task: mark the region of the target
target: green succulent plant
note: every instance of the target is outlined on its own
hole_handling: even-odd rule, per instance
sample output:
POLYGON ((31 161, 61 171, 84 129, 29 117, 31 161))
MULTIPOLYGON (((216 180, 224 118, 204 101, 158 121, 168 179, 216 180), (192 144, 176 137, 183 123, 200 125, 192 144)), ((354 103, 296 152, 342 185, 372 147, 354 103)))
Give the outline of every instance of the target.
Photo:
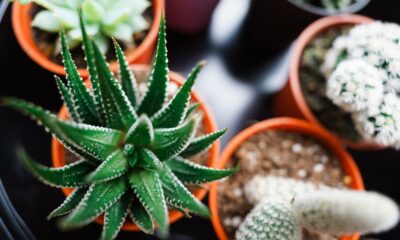
POLYGON ((116 237, 128 214, 134 223, 145 233, 152 234, 157 223, 159 236, 165 236, 169 233, 168 212, 167 205, 186 214, 191 213, 206 217, 210 215, 208 208, 190 193, 184 184, 202 184, 226 177, 237 171, 233 169, 220 170, 198 165, 186 159, 208 149, 226 130, 222 130, 199 137, 195 137, 199 119, 192 112, 198 104, 190 106, 191 89, 203 64, 197 65, 173 98, 166 103, 168 72, 165 21, 163 17, 160 24, 160 30, 154 62, 148 82, 148 87, 143 97, 139 98, 136 81, 118 44, 113 42, 120 68, 118 81, 109 69, 105 58, 101 53, 96 43, 89 38, 81 20, 83 43, 93 91, 88 90, 80 77, 69 52, 65 35, 61 33, 62 50, 68 85, 56 76, 55 79, 71 119, 63 120, 38 106, 16 98, 4 97, 0 99, 0 105, 10 107, 32 117, 41 124, 69 150, 79 156, 80 160, 60 168, 53 168, 42 165, 32 160, 21 150, 20 154, 23 165, 43 182, 55 187, 75 189, 57 209, 50 213, 49 218, 69 214, 59 222, 62 229, 76 228, 89 223, 105 212, 105 219, 101 239, 112 239, 116 237))
POLYGON ((51 0, 19 0, 20 3, 24 4, 32 2, 44 8, 36 14, 32 21, 32 26, 44 31, 52 33, 57 33, 61 31, 65 32, 70 48, 80 45, 82 41, 82 35, 79 25, 79 21, 78 10, 81 10, 84 18, 87 24, 87 32, 93 39, 104 54, 109 48, 109 37, 114 38, 128 45, 134 44, 133 35, 146 29, 150 26, 143 15, 144 11, 151 5, 148 0, 51 0))

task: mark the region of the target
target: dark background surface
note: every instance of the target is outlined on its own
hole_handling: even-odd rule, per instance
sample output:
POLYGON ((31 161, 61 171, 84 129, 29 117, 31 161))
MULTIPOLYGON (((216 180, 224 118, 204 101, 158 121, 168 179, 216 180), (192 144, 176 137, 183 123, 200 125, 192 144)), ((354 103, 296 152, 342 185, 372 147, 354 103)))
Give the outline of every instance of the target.
MULTIPOLYGON (((279 58, 302 29, 317 16, 304 14, 288 5, 282 0, 254 0, 248 14, 249 0, 222 0, 217 8, 210 28, 206 32, 193 36, 187 36, 172 32, 168 33, 170 68, 186 75, 198 60, 204 59, 208 60, 208 64, 200 75, 195 88, 211 108, 220 128, 227 127, 231 130, 223 140, 223 146, 235 133, 257 121, 272 117, 271 108, 274 94, 283 86, 287 77, 287 61, 279 58)), ((21 143, 37 161, 49 165, 51 161, 50 150, 50 136, 33 122, 20 114, 4 109, 0 109, 0 175, 11 200, 22 217, 38 239, 98 239, 101 229, 98 225, 92 224, 82 229, 65 233, 58 232, 54 221, 47 222, 46 215, 63 201, 64 195, 58 190, 41 184, 22 169, 15 155, 15 147, 21 143)), ((31 101, 55 112, 60 108, 61 102, 51 73, 44 70, 28 58, 17 43, 12 30, 9 8, 0 26, 0 94, 20 97, 31 101)), ((365 152, 351 151, 362 173, 367 189, 379 191, 393 197, 400 204, 400 190, 398 186, 400 179, 400 153, 393 150, 365 152)), ((172 239, 216 239, 211 223, 207 220, 194 217, 189 220, 185 219, 171 225, 172 239)), ((362 13, 372 17, 400 23, 400 2, 396 0, 374 0, 362 13)), ((373 237, 380 239, 393 240, 400 239, 400 226, 394 230, 373 237)), ((152 239, 140 233, 121 233, 119 239, 152 239)))

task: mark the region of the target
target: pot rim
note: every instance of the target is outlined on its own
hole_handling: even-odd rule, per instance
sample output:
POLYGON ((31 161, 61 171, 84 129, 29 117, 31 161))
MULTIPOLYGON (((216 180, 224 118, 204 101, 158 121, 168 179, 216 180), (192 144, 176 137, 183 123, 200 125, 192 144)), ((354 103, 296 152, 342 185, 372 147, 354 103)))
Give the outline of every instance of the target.
MULTIPOLYGON (((209 108, 199 96, 195 91, 191 91, 191 96, 194 101, 200 103, 199 109, 203 112, 203 123, 207 131, 205 132, 209 133, 217 131, 217 125, 211 112, 209 108)), ((61 167, 65 165, 64 151, 65 149, 61 143, 52 136, 52 161, 53 167, 61 167)), ((208 151, 209 153, 209 158, 207 161, 207 166, 212 166, 217 162, 220 148, 220 142, 218 139, 212 146, 208 151)), ((184 77, 177 73, 170 71, 169 78, 170 76, 170 81, 175 83, 179 86, 183 86, 182 85, 185 80, 184 77)), ((210 184, 204 184, 204 188, 199 188, 193 193, 197 199, 202 200, 206 195, 208 191, 210 184)), ((183 214, 175 210, 171 210, 169 213, 169 222, 173 223, 183 217, 183 214)), ((129 231, 140 231, 140 229, 133 223, 129 220, 124 223, 122 230, 129 231)), ((132 70, 142 71, 145 70, 147 71, 151 68, 147 65, 141 64, 135 64, 130 66, 132 70)), ((58 115, 61 118, 65 119, 68 115, 66 107, 63 105, 58 115)), ((66 197, 73 192, 73 188, 62 188, 62 191, 66 197)), ((95 220, 99 224, 104 224, 103 215, 102 215, 95 220)), ((85 81, 86 86, 90 84, 89 81, 85 81)))
MULTIPOLYGON (((17 1, 13 3, 12 10, 12 26, 17 40, 21 47, 32 60, 48 71, 61 75, 65 75, 64 67, 52 61, 47 57, 43 53, 37 46, 36 42, 33 40, 31 24, 32 20, 29 13, 34 3, 23 5, 17 1)), ((132 63, 144 55, 150 50, 155 43, 158 35, 159 27, 159 23, 164 10, 164 0, 152 0, 153 4, 153 19, 149 31, 144 39, 135 50, 125 52, 128 63, 132 63)), ((88 77, 88 70, 83 68, 78 69, 81 77, 86 78, 88 77)), ((114 73, 118 68, 118 64, 115 60, 109 63, 111 69, 114 73)))
MULTIPOLYGON (((352 182, 349 188, 360 190, 364 190, 364 186, 361 174, 355 162, 349 153, 344 148, 342 144, 333 135, 321 128, 303 120, 285 117, 273 118, 259 122, 245 129, 235 136, 228 144, 221 155, 220 160, 210 167, 219 168, 224 168, 240 145, 248 139, 256 134, 271 130, 287 130, 303 134, 310 136, 332 151, 338 158, 340 160, 344 170, 348 175, 352 177, 352 182)), ((220 240, 228 240, 227 235, 222 225, 218 212, 218 181, 211 184, 209 196, 209 205, 212 215, 212 223, 217 235, 220 240)), ((358 240, 359 236, 356 234, 351 236, 343 237, 340 240, 358 240)))
MULTIPOLYGON (((316 117, 312 112, 305 100, 301 87, 299 74, 300 64, 303 52, 308 43, 316 36, 327 29, 341 25, 370 23, 374 21, 373 19, 365 16, 353 14, 341 15, 325 17, 318 20, 309 25, 300 35, 293 46, 292 55, 289 68, 289 81, 288 83, 294 99, 302 115, 309 121, 328 131, 329 131, 316 117)), ((348 146, 354 149, 367 150, 377 150, 386 148, 385 146, 374 144, 376 143, 362 142, 354 142, 338 137, 348 146)))

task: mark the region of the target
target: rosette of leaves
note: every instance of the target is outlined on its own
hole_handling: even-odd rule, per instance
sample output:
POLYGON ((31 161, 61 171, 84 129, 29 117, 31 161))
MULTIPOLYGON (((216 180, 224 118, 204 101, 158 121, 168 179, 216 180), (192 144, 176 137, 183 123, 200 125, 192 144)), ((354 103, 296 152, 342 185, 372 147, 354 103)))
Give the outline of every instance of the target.
POLYGON ((25 4, 32 2, 44 8, 35 15, 32 21, 32 26, 46 32, 57 33, 61 31, 65 32, 70 48, 80 45, 82 41, 82 34, 80 30, 78 10, 81 10, 84 18, 87 24, 87 32, 93 39, 102 52, 106 53, 109 48, 109 37, 115 38, 128 46, 134 44, 133 35, 144 30, 148 29, 149 25, 143 15, 144 11, 151 5, 148 0, 50 0, 19 0, 20 4, 25 4))
POLYGON ((59 222, 62 229, 69 229, 86 225, 105 212, 105 219, 101 239, 114 239, 128 215, 135 224, 145 233, 152 234, 157 223, 159 236, 165 236, 169 233, 168 207, 179 210, 187 215, 192 213, 207 218, 210 214, 208 208, 190 193, 184 184, 202 184, 226 177, 234 173, 235 169, 220 170, 198 165, 185 159, 208 149, 226 130, 217 131, 201 137, 195 137, 199 119, 190 114, 197 105, 190 106, 190 95, 193 84, 203 64, 196 66, 174 97, 166 103, 168 76, 165 22, 162 18, 154 64, 148 80, 148 87, 143 97, 139 99, 136 81, 128 66, 122 51, 118 44, 113 42, 120 67, 119 82, 109 69, 105 58, 101 53, 97 45, 88 36, 81 20, 84 47, 93 91, 88 90, 80 77, 69 52, 65 35, 61 33, 62 50, 68 82, 66 85, 60 78, 54 77, 70 116, 70 120, 63 120, 38 106, 18 99, 6 97, 0 99, 0 105, 10 107, 30 116, 39 122, 57 138, 66 148, 80 157, 80 161, 58 168, 47 167, 33 161, 21 150, 20 153, 23 165, 43 182, 55 187, 75 189, 57 209, 50 213, 49 218, 69 214, 59 222))

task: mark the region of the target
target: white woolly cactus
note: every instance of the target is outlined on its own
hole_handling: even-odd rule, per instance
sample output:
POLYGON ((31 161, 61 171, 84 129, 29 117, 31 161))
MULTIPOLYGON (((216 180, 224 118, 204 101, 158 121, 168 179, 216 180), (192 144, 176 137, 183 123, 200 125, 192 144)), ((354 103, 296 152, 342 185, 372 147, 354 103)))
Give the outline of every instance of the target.
POLYGON ((338 190, 336 191, 325 191, 301 195, 294 200, 292 207, 303 227, 311 231, 318 232, 344 235, 351 234, 356 232, 361 234, 376 233, 388 230, 396 225, 399 219, 399 209, 395 202, 389 198, 378 193, 372 192, 365 192, 346 190, 338 190))
POLYGON ((399 209, 396 203, 388 197, 372 192, 363 192, 351 190, 330 188, 324 185, 318 186, 316 184, 287 178, 270 176, 266 177, 255 176, 246 186, 246 198, 253 199, 255 206, 242 223, 236 233, 236 240, 303 240, 302 229, 306 229, 311 232, 325 234, 333 234, 337 235, 357 233, 365 234, 385 231, 395 226, 399 220, 399 209), (272 190, 262 190, 262 186, 266 189, 272 190), (250 190, 254 191, 251 195, 250 190))
POLYGON ((355 59, 351 60, 345 60, 339 65, 327 81, 327 96, 337 105, 348 112, 354 112, 367 109, 370 106, 376 106, 380 104, 384 93, 383 88, 383 84, 380 80, 380 75, 378 70, 363 60, 359 59, 355 59))
POLYGON ((258 205, 246 218, 236 233, 236 239, 239 240, 301 240, 301 229, 297 221, 297 219, 289 204, 276 201, 275 202, 267 200, 258 205))
POLYGON ((323 65, 321 67, 321 71, 327 78, 327 86, 326 95, 335 104, 345 111, 353 114, 353 120, 357 130, 364 140, 387 146, 400 146, 400 128, 398 128, 400 118, 397 117, 397 109, 392 105, 397 105, 398 100, 392 100, 400 95, 400 27, 396 24, 377 22, 359 25, 352 28, 347 35, 340 36, 335 40, 331 49, 327 51, 323 65), (389 115, 385 114, 389 110, 389 115))

